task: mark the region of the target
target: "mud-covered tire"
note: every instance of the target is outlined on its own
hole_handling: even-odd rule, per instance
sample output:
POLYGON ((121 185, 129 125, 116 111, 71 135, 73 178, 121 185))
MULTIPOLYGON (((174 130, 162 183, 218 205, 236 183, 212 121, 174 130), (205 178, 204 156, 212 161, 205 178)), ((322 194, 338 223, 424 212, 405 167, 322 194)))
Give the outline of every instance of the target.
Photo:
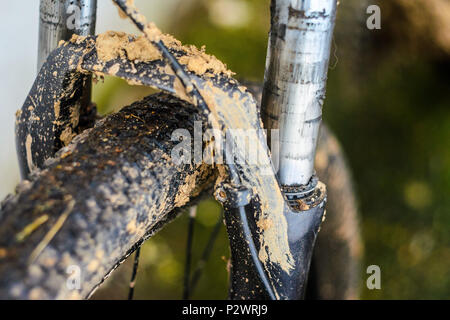
POLYGON ((16 195, 9 196, 2 203, 0 213, 0 299, 50 299, 85 298, 146 238, 150 237, 175 215, 174 209, 183 206, 214 180, 214 172, 209 166, 176 164, 171 160, 171 151, 176 142, 171 142, 171 134, 177 127, 193 132, 193 121, 202 121, 194 107, 164 94, 151 96, 97 122, 94 128, 85 131, 74 139, 70 145, 60 150, 54 158, 48 161, 43 169, 33 173, 28 181, 24 181, 18 186, 16 195), (72 276, 74 272, 80 275, 80 289, 72 276))

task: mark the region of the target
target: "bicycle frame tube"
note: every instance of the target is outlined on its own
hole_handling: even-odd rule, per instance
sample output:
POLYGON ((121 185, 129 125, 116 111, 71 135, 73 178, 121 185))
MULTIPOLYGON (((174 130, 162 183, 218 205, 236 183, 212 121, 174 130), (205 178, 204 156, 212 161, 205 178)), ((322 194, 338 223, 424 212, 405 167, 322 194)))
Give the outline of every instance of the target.
POLYGON ((324 100, 328 66, 336 12, 336 0, 272 0, 271 7, 271 26, 268 47, 262 104, 262 112, 264 124, 269 133, 271 129, 280 129, 279 162, 278 176, 282 186, 292 186, 307 185, 314 173, 314 161, 316 146, 322 115, 322 105, 324 100))

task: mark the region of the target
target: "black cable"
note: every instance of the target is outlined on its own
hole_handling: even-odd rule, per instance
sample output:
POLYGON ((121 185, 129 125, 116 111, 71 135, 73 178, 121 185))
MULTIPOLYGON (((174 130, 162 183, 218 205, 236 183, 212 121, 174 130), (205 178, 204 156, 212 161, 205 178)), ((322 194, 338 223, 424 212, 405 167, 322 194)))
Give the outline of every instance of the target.
POLYGON ((132 273, 131 279, 129 285, 129 291, 128 300, 133 300, 134 290, 136 282, 137 273, 138 269, 140 252, 140 248, 139 246, 135 252, 135 255, 132 273))

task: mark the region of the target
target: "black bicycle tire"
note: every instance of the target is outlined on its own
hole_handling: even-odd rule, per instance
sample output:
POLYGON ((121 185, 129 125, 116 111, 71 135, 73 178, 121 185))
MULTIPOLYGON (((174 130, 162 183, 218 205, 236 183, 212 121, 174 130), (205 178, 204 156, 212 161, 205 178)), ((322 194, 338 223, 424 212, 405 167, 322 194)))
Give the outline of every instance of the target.
POLYGON ((97 122, 96 126, 77 136, 69 146, 60 150, 54 158, 47 161, 44 169, 34 172, 28 181, 19 184, 16 195, 7 197, 2 204, 0 212, 0 299, 52 299, 85 298, 145 239, 151 236, 177 215, 173 210, 184 205, 194 196, 214 181, 215 173, 208 165, 176 164, 170 160, 171 151, 176 142, 171 141, 171 134, 177 127, 193 131, 194 121, 203 121, 193 106, 165 94, 155 94, 97 122), (78 291, 67 285, 69 266, 79 266, 82 277, 81 286, 78 291), (35 251, 48 234, 53 232, 64 215, 68 217, 40 253, 35 251), (30 232, 30 226, 43 216, 48 217, 46 221, 30 232), (22 238, 28 226, 28 234, 22 238), (34 261, 29 260, 37 253, 34 261), (66 212, 71 206, 72 212, 66 212))

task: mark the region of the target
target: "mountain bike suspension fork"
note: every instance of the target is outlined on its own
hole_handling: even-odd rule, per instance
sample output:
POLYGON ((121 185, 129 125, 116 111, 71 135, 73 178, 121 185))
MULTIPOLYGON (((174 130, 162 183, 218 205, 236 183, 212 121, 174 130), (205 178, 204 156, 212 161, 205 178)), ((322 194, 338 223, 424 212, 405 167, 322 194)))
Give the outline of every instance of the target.
MULTIPOLYGON (((303 298, 306 286, 311 258, 316 238, 324 215, 326 199, 326 188, 314 175, 314 162, 316 145, 321 121, 331 44, 336 13, 337 0, 271 0, 271 23, 262 104, 263 121, 271 142, 271 130, 279 129, 279 148, 272 148, 275 163, 279 164, 278 176, 286 203, 284 212, 288 225, 288 242, 295 261, 294 271, 288 274, 274 267, 270 270, 266 270, 272 277, 272 289, 280 299, 294 299, 303 298)), ((238 270, 243 276, 233 278, 234 297, 259 298, 270 298, 270 292, 255 293, 251 288, 256 286, 260 288, 263 281, 247 276, 255 273, 255 266, 249 266, 250 272, 245 272, 245 265, 242 270, 238 270), (246 286, 249 281, 254 283, 246 286)), ((244 260, 246 255, 237 248, 232 249, 232 255, 244 260)), ((254 212, 258 209, 254 197, 245 207, 254 212)))
MULTIPOLYGON (((259 300, 264 299, 303 299, 306 287, 309 267, 316 238, 322 220, 326 198, 325 185, 313 177, 308 184, 297 190, 301 197, 293 198, 291 193, 287 197, 281 212, 275 212, 283 215, 287 223, 287 229, 281 228, 276 230, 276 237, 286 237, 293 260, 293 264, 291 270, 286 270, 280 264, 263 262, 260 257, 261 253, 269 248, 263 248, 264 229, 273 227, 268 219, 267 225, 262 225, 260 218, 264 208, 264 204, 257 189, 253 190, 245 187, 242 183, 240 172, 234 164, 227 161, 228 172, 230 177, 229 181, 222 182, 216 187, 215 198, 224 205, 226 226, 231 248, 230 288, 229 297, 235 299, 259 300)), ((227 139, 226 157, 233 157, 227 139)), ((277 197, 276 193, 267 197, 277 197)), ((269 250, 279 250, 276 247, 269 250)))
POLYGON ((273 0, 271 6, 271 27, 268 46, 262 105, 263 122, 269 133, 274 129, 279 129, 280 133, 279 164, 278 176, 281 184, 288 187, 306 185, 314 174, 314 158, 319 129, 322 117, 322 105, 324 101, 328 66, 336 11, 336 0, 302 0, 298 1, 286 0, 273 0))
POLYGON ((314 157, 321 119, 330 50, 336 10, 336 0, 302 0, 298 1, 286 0, 272 0, 271 9, 272 18, 262 106, 263 120, 271 142, 270 129, 280 129, 280 142, 279 149, 273 147, 272 152, 279 162, 278 177, 285 203, 282 213, 287 221, 287 230, 278 230, 278 236, 286 236, 294 263, 292 269, 287 271, 275 263, 263 263, 257 254, 261 249, 260 237, 264 228, 271 228, 257 223, 261 210, 261 200, 258 195, 240 186, 239 181, 222 184, 216 191, 216 199, 223 203, 228 234, 230 239, 231 261, 230 299, 300 299, 304 297, 314 245, 324 215, 326 200, 326 187, 314 176, 314 157))
POLYGON ((40 7, 39 41, 38 48, 38 72, 52 50, 53 51, 61 40, 68 40, 75 34, 85 36, 95 34, 97 0, 40 0, 40 7))

